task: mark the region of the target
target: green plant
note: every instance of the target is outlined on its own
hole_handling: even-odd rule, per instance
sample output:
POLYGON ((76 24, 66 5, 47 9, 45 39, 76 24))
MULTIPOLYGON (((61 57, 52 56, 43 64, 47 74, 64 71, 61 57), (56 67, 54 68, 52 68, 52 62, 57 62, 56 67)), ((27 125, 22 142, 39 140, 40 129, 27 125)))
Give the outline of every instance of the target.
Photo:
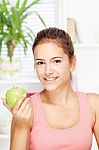
POLYGON ((34 39, 33 38, 35 35, 33 31, 34 30, 30 28, 25 25, 25 20, 26 22, 27 17, 33 13, 35 13, 39 18, 45 27, 45 24, 43 20, 39 14, 37 13, 39 12, 29 11, 29 8, 38 3, 39 3, 39 0, 31 0, 33 1, 29 4, 28 0, 17 0, 14 6, 11 5, 9 1, 10 0, 1 0, 0 5, 0 56, 3 48, 4 43, 5 44, 7 48, 7 54, 11 62, 14 53, 14 49, 19 45, 17 44, 21 44, 24 51, 25 55, 28 48, 28 45, 32 44, 29 42, 34 39))

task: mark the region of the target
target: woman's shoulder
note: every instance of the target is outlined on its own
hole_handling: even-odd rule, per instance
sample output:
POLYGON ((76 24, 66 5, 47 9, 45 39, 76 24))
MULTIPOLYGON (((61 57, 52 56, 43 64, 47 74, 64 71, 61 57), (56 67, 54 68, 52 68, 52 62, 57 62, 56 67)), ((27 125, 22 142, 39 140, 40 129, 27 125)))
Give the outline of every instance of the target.
POLYGON ((86 93, 88 98, 89 103, 91 107, 94 119, 95 120, 97 115, 98 118, 99 116, 99 94, 95 93, 86 93))
POLYGON ((97 107, 98 106, 99 108, 99 94, 95 93, 86 93, 87 96, 90 103, 93 107, 97 107))
POLYGON ((91 106, 92 105, 94 107, 95 107, 99 106, 99 94, 97 93, 89 93, 77 91, 78 93, 82 93, 82 95, 86 95, 87 98, 91 106))
POLYGON ((81 95, 86 95, 86 97, 90 106, 93 118, 94 123, 96 119, 96 114, 98 118, 99 116, 99 94, 97 93, 88 93, 84 92, 80 92, 78 92, 83 94, 81 95))

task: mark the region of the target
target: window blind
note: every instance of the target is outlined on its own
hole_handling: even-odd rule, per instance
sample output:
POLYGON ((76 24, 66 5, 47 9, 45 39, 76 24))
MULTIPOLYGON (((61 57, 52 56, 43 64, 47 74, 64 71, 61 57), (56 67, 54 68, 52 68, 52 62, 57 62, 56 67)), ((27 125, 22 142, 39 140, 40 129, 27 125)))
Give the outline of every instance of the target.
MULTIPOLYGON (((31 77, 31 79, 35 78, 35 76, 34 61, 32 52, 32 48, 30 45, 27 50, 26 55, 24 55, 24 52, 22 48, 22 51, 20 46, 15 50, 15 53, 14 53, 16 57, 19 56, 20 56, 22 64, 22 69, 20 73, 20 77, 30 79, 31 77), (17 49, 19 49, 20 47, 20 50, 17 49)), ((41 0, 41 2, 40 3, 33 6, 30 10, 31 11, 37 11, 43 19, 46 25, 46 27, 55 26, 55 4, 54 0, 47 0, 47 2, 43 0, 41 0)), ((42 29, 45 28, 44 25, 43 25, 35 14, 34 14, 30 16, 29 16, 25 24, 26 25, 30 27, 31 27, 31 28, 35 34, 42 29)), ((4 50, 2 52, 1 57, 6 57, 7 51, 6 53, 6 48, 4 47, 3 46, 4 50)), ((13 3, 13 0, 11 0, 9 1, 13 3)), ((31 41, 32 43, 34 42, 32 41, 31 41)))

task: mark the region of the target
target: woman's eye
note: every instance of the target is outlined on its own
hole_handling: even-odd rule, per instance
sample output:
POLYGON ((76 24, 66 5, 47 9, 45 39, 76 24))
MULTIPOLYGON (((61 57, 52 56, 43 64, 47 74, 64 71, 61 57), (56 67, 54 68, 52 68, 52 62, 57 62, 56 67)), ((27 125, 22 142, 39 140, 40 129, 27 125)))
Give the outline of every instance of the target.
POLYGON ((41 61, 36 63, 38 65, 43 65, 45 63, 41 61))
POLYGON ((61 60, 54 60, 55 63, 61 63, 61 60))

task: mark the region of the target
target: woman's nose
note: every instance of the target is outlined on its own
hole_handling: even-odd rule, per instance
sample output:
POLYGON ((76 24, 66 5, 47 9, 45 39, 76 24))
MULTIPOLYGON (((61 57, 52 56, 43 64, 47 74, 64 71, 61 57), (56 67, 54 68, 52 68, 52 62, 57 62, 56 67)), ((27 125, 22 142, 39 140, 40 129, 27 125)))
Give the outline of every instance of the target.
POLYGON ((51 64, 46 64, 45 73, 46 75, 53 74, 53 68, 51 64))

